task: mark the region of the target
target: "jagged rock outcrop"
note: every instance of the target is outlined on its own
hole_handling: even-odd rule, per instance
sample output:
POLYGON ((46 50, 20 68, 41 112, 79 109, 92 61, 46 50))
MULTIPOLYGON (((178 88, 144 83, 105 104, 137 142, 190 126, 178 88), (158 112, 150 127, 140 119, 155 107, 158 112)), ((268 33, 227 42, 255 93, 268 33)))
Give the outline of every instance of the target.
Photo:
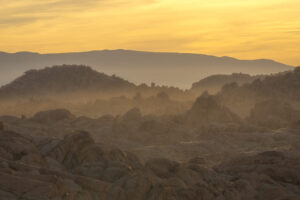
POLYGON ((242 120, 235 114, 231 112, 228 108, 219 104, 214 96, 204 93, 204 94, 197 98, 197 99, 190 110, 188 111, 184 117, 186 122, 190 125, 194 127, 206 127, 213 126, 222 128, 223 127, 225 128, 229 126, 238 126, 242 124, 242 120))

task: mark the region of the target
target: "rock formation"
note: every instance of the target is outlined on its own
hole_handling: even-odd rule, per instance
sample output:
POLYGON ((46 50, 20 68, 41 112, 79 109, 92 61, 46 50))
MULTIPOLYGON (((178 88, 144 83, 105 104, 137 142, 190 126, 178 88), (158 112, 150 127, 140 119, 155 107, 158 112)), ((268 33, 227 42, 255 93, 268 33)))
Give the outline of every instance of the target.
POLYGON ((206 93, 204 93, 204 94, 197 98, 197 99, 190 110, 186 113, 185 117, 184 117, 188 124, 195 127, 221 126, 235 125, 236 126, 241 125, 242 121, 238 116, 233 113, 226 107, 219 104, 215 97, 206 93))
POLYGON ((160 158, 148 160, 143 166, 134 155, 115 149, 106 151, 96 144, 90 134, 82 131, 67 135, 63 140, 46 137, 26 137, 11 131, 0 131, 0 199, 15 200, 19 199, 34 200, 71 200, 75 199, 90 200, 104 200, 108 199, 117 200, 144 200, 169 199, 192 200, 202 199, 207 200, 222 199, 226 200, 287 199, 296 200, 300 195, 299 158, 279 152, 266 152, 251 156, 242 156, 210 169, 203 167, 203 159, 196 158, 187 163, 180 163, 160 158))

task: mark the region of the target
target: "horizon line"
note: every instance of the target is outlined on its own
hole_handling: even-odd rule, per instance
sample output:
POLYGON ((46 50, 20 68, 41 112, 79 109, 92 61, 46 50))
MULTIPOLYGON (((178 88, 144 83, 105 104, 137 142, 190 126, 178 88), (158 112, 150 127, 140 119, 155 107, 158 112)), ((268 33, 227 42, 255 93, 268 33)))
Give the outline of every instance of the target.
POLYGON ((208 54, 187 52, 179 52, 173 51, 175 52, 167 51, 150 51, 144 50, 124 49, 99 49, 97 50, 77 51, 56 52, 40 53, 41 52, 27 51, 22 51, 12 52, 0 51, 0 53, 11 54, 29 53, 31 54, 46 55, 65 54, 87 53, 97 52, 114 51, 127 51, 144 53, 171 54, 176 54, 195 55, 199 55, 211 57, 220 58, 226 58, 233 59, 241 61, 270 61, 286 65, 292 67, 297 67, 297 65, 292 65, 288 64, 275 60, 267 58, 246 59, 242 59, 230 56, 217 56, 208 54))

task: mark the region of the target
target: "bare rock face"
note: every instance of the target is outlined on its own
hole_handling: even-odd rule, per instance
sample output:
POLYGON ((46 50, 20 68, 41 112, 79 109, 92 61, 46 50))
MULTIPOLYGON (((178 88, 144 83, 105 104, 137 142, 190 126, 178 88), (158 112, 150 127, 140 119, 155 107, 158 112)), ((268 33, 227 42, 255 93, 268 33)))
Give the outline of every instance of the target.
POLYGON ((251 111, 249 118, 248 117, 249 122, 250 122, 256 125, 265 127, 273 129, 284 128, 282 127, 287 127, 300 121, 300 111, 294 109, 289 103, 278 100, 268 100, 256 104, 254 108, 251 111))
POLYGON ((71 114, 68 110, 62 109, 55 109, 57 110, 42 111, 35 114, 31 119, 34 121, 41 123, 52 123, 64 120, 75 118, 75 116, 71 114))

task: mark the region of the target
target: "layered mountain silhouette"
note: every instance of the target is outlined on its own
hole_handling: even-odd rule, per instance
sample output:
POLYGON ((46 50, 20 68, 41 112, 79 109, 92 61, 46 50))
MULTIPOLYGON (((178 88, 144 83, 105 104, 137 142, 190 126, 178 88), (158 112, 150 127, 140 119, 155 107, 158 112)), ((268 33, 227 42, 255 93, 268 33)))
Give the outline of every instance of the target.
POLYGON ((0 70, 1 68, 0 83, 2 85, 9 82, 22 74, 29 69, 39 69, 48 66, 67 64, 81 64, 88 65, 99 71, 109 74, 116 74, 135 83, 145 83, 155 82, 160 84, 185 88, 190 88, 191 84, 202 78, 218 73, 219 74, 244 73, 252 75, 261 74, 267 74, 285 71, 291 69, 291 66, 283 64, 270 60, 261 59, 259 60, 240 60, 228 57, 220 57, 197 54, 167 53, 133 51, 125 50, 105 50, 101 51, 97 51, 73 53, 47 54, 42 54, 26 52, 12 53, 8 53, 0 52, 0 70))
POLYGON ((78 199, 91 200, 109 199, 114 200, 159 200, 163 199, 190 200, 258 200, 281 199, 298 200, 300 193, 300 133, 300 68, 274 75, 267 75, 251 82, 252 76, 243 74, 224 76, 214 76, 202 81, 200 85, 211 78, 211 85, 221 85, 227 83, 215 96, 205 92, 195 100, 190 90, 181 90, 173 87, 160 87, 154 84, 150 86, 143 84, 138 86, 116 76, 110 76, 96 71, 89 67, 81 65, 63 65, 30 70, 12 82, 0 88, 0 95, 21 98, 0 99, 0 199, 11 200, 68 200, 78 199), (176 92, 182 96, 191 96, 191 101, 173 97, 176 92), (240 116, 239 110, 250 108, 247 117, 240 116), (110 99, 105 94, 116 91, 110 99), (86 97, 82 101, 78 101, 82 96, 86 97), (92 99, 96 93, 98 99, 92 99))
POLYGON ((195 92, 201 93, 202 92, 207 91, 211 93, 215 93, 221 90, 224 85, 229 84, 234 82, 238 84, 238 85, 242 85, 246 83, 250 83, 257 79, 260 79, 264 77, 264 75, 256 75, 252 76, 248 74, 238 73, 234 73, 229 75, 223 74, 213 75, 200 80, 200 81, 193 83, 191 90, 195 92))

